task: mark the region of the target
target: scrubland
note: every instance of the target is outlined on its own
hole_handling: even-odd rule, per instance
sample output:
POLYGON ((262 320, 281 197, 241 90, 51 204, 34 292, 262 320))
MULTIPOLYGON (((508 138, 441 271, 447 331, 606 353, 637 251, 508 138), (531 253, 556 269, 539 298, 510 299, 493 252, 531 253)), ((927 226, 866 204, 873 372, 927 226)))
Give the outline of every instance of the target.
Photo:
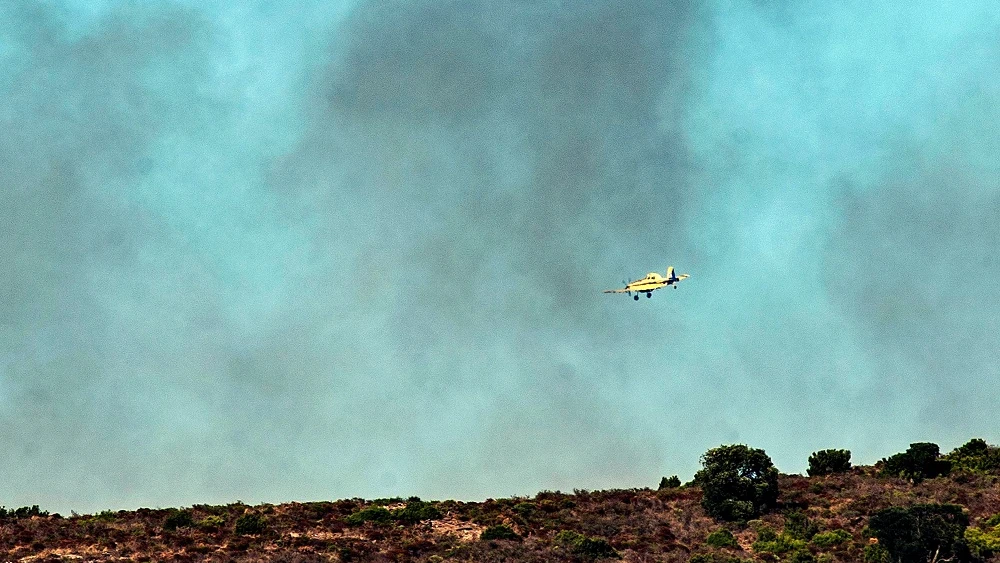
MULTIPOLYGON (((935 445, 932 462, 951 466, 937 475, 921 473, 925 467, 890 457, 874 465, 811 469, 812 476, 777 474, 777 499, 767 501, 757 512, 730 519, 712 518, 713 506, 705 507, 706 487, 718 487, 703 470, 690 484, 664 478, 661 488, 561 492, 545 490, 531 497, 488 499, 482 502, 426 501, 416 498, 362 499, 252 506, 240 503, 63 516, 31 507, 0 512, 0 561, 273 561, 284 562, 355 561, 527 561, 586 562, 600 560, 693 563, 730 563, 758 561, 890 563, 918 555, 924 561, 1000 561, 1000 465, 936 453, 935 445), (908 520, 913 507, 926 507, 943 526, 930 531, 927 517, 908 520)), ((757 474, 737 475, 736 479, 752 483, 757 474)), ((981 451, 993 456, 997 450, 991 446, 981 451)))

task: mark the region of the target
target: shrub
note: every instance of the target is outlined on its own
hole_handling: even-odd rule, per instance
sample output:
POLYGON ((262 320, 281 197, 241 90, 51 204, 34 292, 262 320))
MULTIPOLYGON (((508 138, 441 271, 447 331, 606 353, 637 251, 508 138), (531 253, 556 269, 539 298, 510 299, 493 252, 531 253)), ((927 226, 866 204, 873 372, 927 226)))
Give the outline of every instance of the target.
POLYGON ((754 531, 757 535, 757 541, 772 541, 777 538, 777 534, 771 526, 761 520, 751 520, 747 523, 754 531))
POLYGON ((996 514, 980 522, 979 527, 973 528, 967 528, 964 533, 964 538, 967 545, 972 554, 977 558, 983 560, 989 559, 994 555, 1000 552, 1000 514, 996 514))
POLYGON ((814 545, 820 548, 828 548, 840 545, 845 543, 852 539, 852 535, 843 529, 833 530, 833 531, 818 533, 812 537, 811 542, 814 545))
POLYGON ((776 505, 778 493, 778 472, 764 450, 750 448, 744 445, 725 445, 710 450, 703 455, 701 461, 704 468, 696 473, 695 482, 701 486, 703 491, 702 505, 710 516, 719 520, 738 521, 754 518, 776 505))
POLYGON ((262 515, 254 513, 247 513, 238 517, 235 523, 235 533, 239 535, 248 535, 259 534, 265 531, 266 527, 266 520, 262 515))
POLYGON ((818 531, 818 526, 808 519, 806 515, 801 512, 796 510, 786 514, 785 519, 784 533, 794 539, 809 541, 818 531))
POLYGON ((879 476, 892 477, 900 477, 909 479, 916 483, 926 478, 932 478, 950 473, 951 462, 940 458, 939 448, 937 444, 929 443, 913 443, 905 452, 896 454, 886 459, 881 460, 882 467, 879 472, 879 476))
POLYGON ((806 549, 806 543, 805 541, 792 538, 786 534, 782 534, 777 536, 774 540, 758 540, 752 544, 752 550, 756 553, 767 553, 779 555, 806 549))
POLYGON ((585 537, 574 546, 574 552, 581 556, 595 558, 621 558, 618 553, 605 539, 597 538, 585 537))
POLYGON ((974 473, 982 473, 1000 470, 1000 448, 988 445, 983 439, 975 438, 942 457, 951 463, 952 469, 974 473))
POLYGON ((809 465, 807 472, 809 476, 816 476, 847 472, 851 469, 851 451, 843 449, 828 449, 815 452, 808 458, 809 465))
POLYGON ((742 559, 731 555, 720 553, 700 553, 692 555, 689 559, 687 563, 753 563, 753 561, 748 559, 742 559))
POLYGON ((571 530, 563 530, 555 535, 555 542, 564 545, 572 545, 585 537, 583 535, 571 530))
POLYGON ((196 526, 204 530, 208 530, 210 531, 218 529, 225 525, 225 520, 223 517, 215 515, 210 515, 203 519, 196 522, 196 526))
POLYGON ((964 533, 964 538, 969 549, 978 559, 986 560, 990 558, 995 554, 1000 552, 1000 528, 993 528, 985 530, 977 528, 967 528, 964 533))
POLYGON ((816 558, 812 553, 805 549, 802 549, 792 552, 791 555, 784 560, 788 563, 816 563, 816 558))
POLYGON ((527 518, 532 515, 535 511, 535 505, 530 502, 521 502, 512 507, 512 510, 523 518, 527 518))
POLYGON ((863 553, 863 559, 864 563, 892 563, 889 553, 881 544, 871 544, 865 546, 863 553))
POLYGON ((710 546, 720 548, 732 547, 733 548, 738 547, 738 543, 732 533, 728 530, 723 529, 712 532, 707 536, 706 543, 710 546))
POLYGON ((117 512, 109 510, 104 510, 92 516, 93 520, 105 522, 114 522, 117 518, 117 512))
POLYGON ((391 522, 392 518, 392 514, 386 509, 380 506, 373 506, 361 510, 350 515, 345 518, 345 524, 355 526, 363 524, 365 522, 373 522, 383 524, 391 522))
POLYGON ((563 530, 556 535, 555 539, 556 543, 569 547, 575 554, 591 558, 620 558, 618 552, 605 540, 601 538, 588 537, 570 530, 563 530))
POLYGON ((658 490, 672 489, 680 487, 681 483, 678 476, 675 475, 670 477, 663 477, 659 484, 658 490))
POLYGON ((878 545, 882 546, 894 561, 925 561, 935 556, 940 560, 945 560, 963 552, 962 542, 969 518, 963 511, 961 506, 948 504, 919 504, 908 508, 892 507, 878 511, 870 517, 869 529, 878 539, 878 545))
POLYGON ((408 502, 405 507, 392 511, 390 515, 392 519, 405 524, 411 524, 419 522, 423 520, 432 520, 441 518, 442 515, 439 509, 430 503, 418 500, 408 502))
POLYGON ((486 528, 481 534, 480 539, 484 541, 491 540, 519 540, 520 536, 510 527, 505 525, 496 525, 486 528))
POLYGON ((5 518, 13 518, 17 519, 30 518, 34 516, 44 517, 49 515, 49 512, 40 510, 38 505, 29 506, 25 506, 15 509, 6 509, 0 505, 0 519, 5 518))
POLYGON ((172 510, 167 516, 162 527, 166 530, 174 530, 180 527, 191 527, 193 523, 191 512, 187 510, 172 510))

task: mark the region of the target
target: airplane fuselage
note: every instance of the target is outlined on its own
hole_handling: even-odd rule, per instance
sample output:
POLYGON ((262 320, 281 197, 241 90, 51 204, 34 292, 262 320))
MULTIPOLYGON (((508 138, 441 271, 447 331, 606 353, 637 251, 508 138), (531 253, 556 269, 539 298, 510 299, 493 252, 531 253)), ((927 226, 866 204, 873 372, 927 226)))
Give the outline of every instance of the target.
POLYGON ((677 283, 680 279, 675 276, 671 278, 666 278, 655 272, 651 272, 644 278, 630 282, 625 287, 626 290, 632 292, 649 292, 670 285, 677 283))
POLYGON ((603 293, 626 293, 633 296, 637 301, 640 293, 645 293, 647 297, 651 297, 653 291, 671 285, 676 289, 678 282, 690 276, 687 274, 682 274, 678 275, 674 273, 674 269, 671 265, 668 269, 665 277, 655 272, 651 272, 643 278, 626 283, 624 288, 607 290, 603 293))

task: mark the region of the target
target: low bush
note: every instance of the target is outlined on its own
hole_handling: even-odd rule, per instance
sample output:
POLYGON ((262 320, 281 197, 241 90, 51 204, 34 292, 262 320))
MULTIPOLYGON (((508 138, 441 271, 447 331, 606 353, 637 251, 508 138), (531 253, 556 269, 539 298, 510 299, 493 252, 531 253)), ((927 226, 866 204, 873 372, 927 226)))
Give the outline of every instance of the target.
POLYGON ((814 523, 804 514, 800 511, 795 510, 790 512, 785 515, 785 524, 783 533, 794 539, 809 541, 818 531, 818 526, 814 523))
POLYGON ((984 560, 988 560, 996 554, 1000 553, 1000 514, 996 514, 983 520, 978 527, 972 528, 967 528, 964 533, 965 542, 973 555, 979 559, 984 560))
POLYGON ((688 560, 688 563, 753 563, 753 561, 749 559, 744 559, 724 553, 701 553, 692 555, 688 560))
POLYGON ((816 557, 812 553, 805 549, 801 549, 792 553, 784 560, 788 563, 816 563, 816 557))
POLYGON ((239 535, 251 535, 263 533, 266 529, 266 520, 262 515, 254 513, 247 513, 238 517, 235 523, 235 533, 239 535))
POLYGON ((620 555, 605 539, 586 536, 570 530, 563 530, 556 535, 555 539, 556 543, 570 548, 573 553, 588 558, 620 558, 620 555))
POLYGON ((105 510, 91 516, 93 520, 105 522, 114 522, 117 518, 118 515, 117 512, 109 510, 105 510))
POLYGON ((964 533, 964 538, 969 549, 977 558, 984 560, 990 559, 995 554, 1000 553, 1000 527, 984 530, 977 528, 967 528, 964 533))
POLYGON ((618 553, 605 539, 586 537, 574 546, 574 552, 581 556, 593 558, 621 558, 618 553))
POLYGON ((211 515, 196 522, 195 525, 203 530, 212 531, 216 530, 224 526, 226 520, 221 516, 211 515))
POLYGON ((752 520, 748 522, 749 527, 757 534, 757 541, 772 541, 777 538, 777 534, 771 526, 761 520, 752 520))
POLYGON ((555 535, 555 543, 563 545, 570 545, 574 544, 585 537, 585 536, 577 532, 570 530, 563 530, 555 535))
POLYGON ((486 528, 481 534, 480 539, 484 541, 491 540, 517 540, 521 539, 519 535, 515 533, 511 527, 504 525, 496 525, 486 528))
POLYGON ((876 544, 869 544, 871 545, 866 545, 863 551, 863 559, 864 563, 892 563, 891 557, 889 553, 882 545, 876 544))
POLYGON ((366 522, 372 522, 382 524, 391 522, 392 516, 390 512, 385 508, 381 506, 373 506, 361 510, 346 517, 344 521, 347 525, 354 526, 360 525, 366 522))
POLYGON ((535 511, 535 505, 530 502, 521 502, 512 507, 512 510, 523 518, 527 518, 532 515, 535 511))
POLYGON ((162 529, 171 531, 181 527, 191 527, 193 523, 192 513, 188 510, 173 510, 166 516, 162 529))
POLYGON ((719 548, 735 548, 739 546, 733 534, 728 530, 722 529, 713 532, 708 535, 706 539, 706 542, 709 546, 719 548))
POLYGON ((816 476, 847 472, 851 469, 851 451, 842 449, 828 449, 815 452, 808 458, 809 465, 807 472, 809 476, 816 476))
POLYGON ((833 530, 833 531, 818 533, 813 536, 810 542, 817 547, 826 549, 844 544, 852 539, 852 535, 843 529, 833 530))
POLYGON ((406 524, 411 524, 419 522, 423 520, 431 520, 440 519, 442 515, 441 511, 431 503, 422 501, 418 500, 408 502, 406 506, 392 511, 390 515, 393 520, 406 524))
POLYGON ((785 534, 780 534, 773 540, 758 540, 752 544, 752 549, 755 553, 781 555, 806 549, 806 541, 795 539, 785 534))
POLYGON ((949 461, 953 470, 974 473, 981 473, 994 472, 1000 470, 1000 448, 988 445, 983 439, 975 438, 944 456, 943 459, 949 461))

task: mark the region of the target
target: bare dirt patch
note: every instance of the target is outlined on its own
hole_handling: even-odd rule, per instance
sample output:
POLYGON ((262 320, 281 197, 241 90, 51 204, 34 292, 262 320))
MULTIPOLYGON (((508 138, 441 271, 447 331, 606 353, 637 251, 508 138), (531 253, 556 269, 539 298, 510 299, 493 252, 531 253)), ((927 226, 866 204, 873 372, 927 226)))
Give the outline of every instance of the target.
POLYGON ((464 522, 451 517, 447 517, 443 519, 431 521, 431 530, 434 535, 450 535, 455 536, 461 541, 466 542, 477 541, 485 527, 471 522, 464 522))

